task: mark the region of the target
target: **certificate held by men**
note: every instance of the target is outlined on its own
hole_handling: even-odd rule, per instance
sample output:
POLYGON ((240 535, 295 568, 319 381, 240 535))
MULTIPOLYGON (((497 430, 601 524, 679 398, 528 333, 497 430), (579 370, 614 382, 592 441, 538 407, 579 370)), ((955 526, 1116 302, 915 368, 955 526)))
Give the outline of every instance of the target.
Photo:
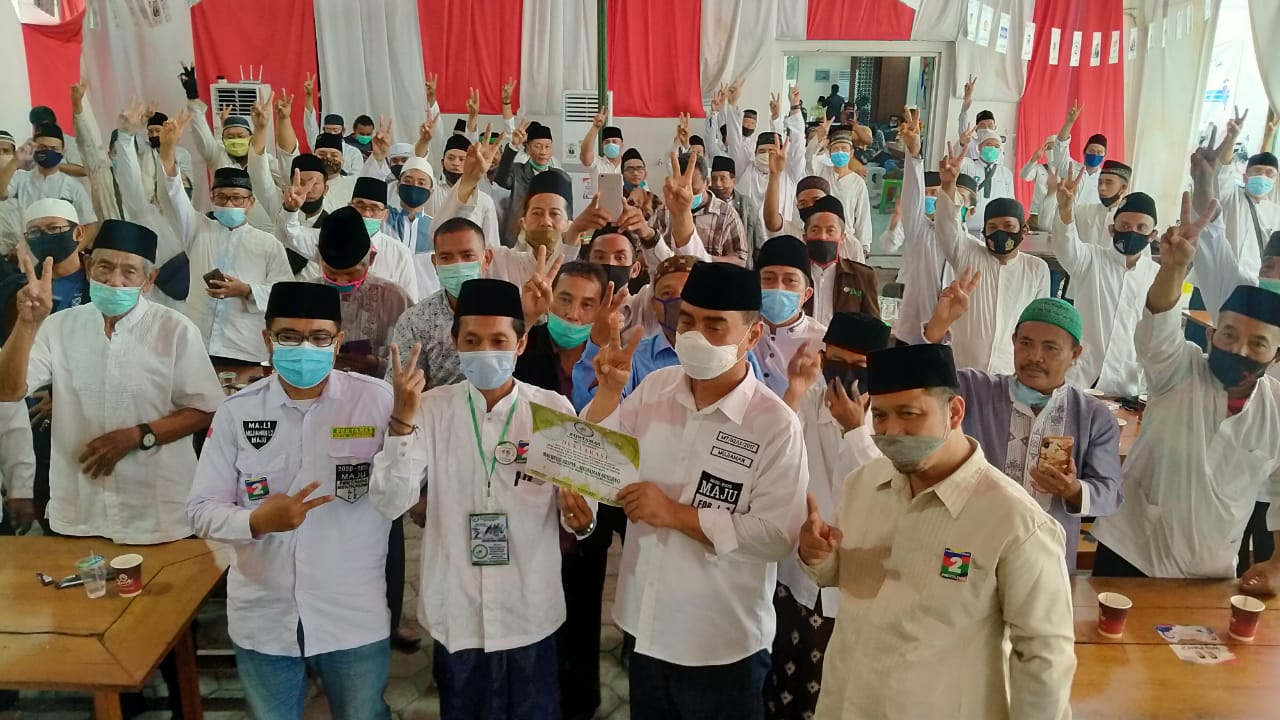
POLYGON ((640 455, 637 438, 583 420, 573 415, 563 413, 536 403, 531 403, 533 428, 525 474, 536 480, 550 482, 606 504, 617 506, 616 496, 622 487, 637 481, 640 455))

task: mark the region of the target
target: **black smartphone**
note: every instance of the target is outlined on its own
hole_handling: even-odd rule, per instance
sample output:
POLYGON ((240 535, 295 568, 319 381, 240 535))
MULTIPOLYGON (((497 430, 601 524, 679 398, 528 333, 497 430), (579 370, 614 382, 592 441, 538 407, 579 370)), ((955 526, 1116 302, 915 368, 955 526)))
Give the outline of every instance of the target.
POLYGON ((213 280, 224 281, 226 277, 219 268, 214 268, 203 276, 203 279, 207 286, 211 286, 213 280))

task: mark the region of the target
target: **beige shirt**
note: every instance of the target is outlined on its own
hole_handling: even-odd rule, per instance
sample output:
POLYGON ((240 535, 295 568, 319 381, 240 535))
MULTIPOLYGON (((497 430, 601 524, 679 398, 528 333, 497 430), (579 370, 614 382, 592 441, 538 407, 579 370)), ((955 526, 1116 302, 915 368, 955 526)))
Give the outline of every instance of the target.
POLYGON ((976 441, 969 439, 973 454, 953 475, 913 498, 907 479, 884 458, 872 460, 845 480, 839 527, 845 532, 840 549, 819 566, 805 568, 821 586, 840 586, 839 620, 827 651, 817 717, 825 719, 944 718, 951 720, 1052 720, 1070 718, 1069 697, 1075 665, 1071 593, 1064 561, 1064 531, 1021 487, 987 462, 976 441), (1003 649, 1006 634, 1012 647, 1010 654, 1003 649))

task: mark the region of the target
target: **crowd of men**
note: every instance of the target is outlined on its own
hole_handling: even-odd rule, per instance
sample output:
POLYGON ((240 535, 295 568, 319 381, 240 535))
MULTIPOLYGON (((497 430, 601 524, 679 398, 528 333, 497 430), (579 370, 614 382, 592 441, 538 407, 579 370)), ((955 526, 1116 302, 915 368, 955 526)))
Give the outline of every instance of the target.
POLYGON ((413 652, 421 641, 402 624, 405 516, 423 529, 417 618, 429 634, 443 718, 590 719, 600 704, 600 627, 608 550, 616 532, 623 546, 612 619, 625 634, 632 718, 1066 718, 1075 663, 1070 586, 1082 518, 1097 518, 1095 575, 1241 579, 1250 594, 1280 589, 1268 528, 1280 526, 1280 451, 1280 207, 1275 154, 1253 154, 1241 177, 1231 155, 1243 116, 1190 156, 1189 191, 1171 223, 1095 134, 1076 163, 1069 151, 1078 105, 1020 174, 1038 182, 1030 213, 1017 201, 997 119, 985 110, 966 125, 976 79, 966 85, 959 136, 927 169, 918 111, 896 116, 903 180, 895 221, 878 243, 902 254, 900 312, 891 326, 880 319, 881 284, 866 260, 873 241, 866 175, 873 139, 834 88, 812 123, 795 88, 760 112, 742 106, 740 84, 716 92, 700 137, 680 118, 661 187, 648 186, 646 158, 601 111, 581 145, 591 178, 621 174, 625 203, 576 200, 550 127, 518 118, 506 83, 501 129, 479 123, 476 95, 436 159, 428 156, 440 116, 431 77, 424 123, 406 143, 385 119, 320 114, 312 80, 303 85, 307 153, 293 131, 293 95, 258 100, 247 118, 203 106, 194 67, 180 76, 190 102, 171 115, 132 102, 103 137, 80 84, 72 88, 74 141, 45 107, 31 111, 31 139, 0 131, 0 298, 6 309, 0 358, 0 453, 9 531, 88 536, 144 546, 193 536, 226 542, 236 551, 226 592, 229 631, 247 701, 259 720, 299 719, 314 675, 338 720, 383 719, 392 647, 413 652), (535 402, 638 438, 640 478, 608 505, 525 475, 535 402), (1101 397, 1143 399, 1144 424, 1123 465, 1116 418, 1101 397), (1182 337, 1186 283, 1195 283, 1213 319, 1206 350, 1182 337), (1067 301, 1044 259, 1019 249, 1032 229, 1043 229, 1070 283, 1067 301), (209 197, 193 197, 194 162, 182 139, 192 142, 210 177, 209 197), (219 373, 266 373, 235 393, 219 373))

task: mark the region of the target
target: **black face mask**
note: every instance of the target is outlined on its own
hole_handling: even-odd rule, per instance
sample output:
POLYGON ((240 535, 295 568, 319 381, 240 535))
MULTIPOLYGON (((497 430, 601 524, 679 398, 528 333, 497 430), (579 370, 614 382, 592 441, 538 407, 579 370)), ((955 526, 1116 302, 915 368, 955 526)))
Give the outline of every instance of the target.
POLYGON ((1013 252, 1021 243, 1023 239, 1023 232, 1011 232, 1004 230, 997 230, 984 236, 988 250, 994 254, 1000 256, 1007 255, 1013 252))
POLYGON ((867 386, 867 371, 866 367, 854 365, 850 363, 824 358, 821 363, 822 372, 825 380, 828 385, 834 380, 840 383, 851 397, 855 397, 853 387, 855 380, 858 386, 858 393, 865 393, 867 386))
POLYGON ((1110 196, 1104 196, 1099 193, 1099 198, 1102 205, 1109 208, 1115 205, 1115 204, 1120 198, 1122 194, 1118 193, 1110 196))
POLYGON ((323 196, 314 200, 306 200, 301 203, 300 208, 303 213, 307 216, 310 216, 316 213, 322 208, 324 200, 323 196))
POLYGON ((403 165, 393 165, 395 164, 389 166, 391 172, 394 177, 398 180, 403 169, 403 165))
POLYGON ((1117 251, 1126 256, 1136 254, 1140 252, 1150 244, 1149 237, 1136 231, 1115 231, 1113 234, 1113 245, 1117 251))
POLYGON ((1215 346, 1211 345, 1208 355, 1208 366, 1213 375, 1227 388, 1233 388, 1256 382, 1265 374, 1270 363, 1257 361, 1234 353, 1222 350, 1215 346))
POLYGON ((325 159, 324 164, 326 176, 333 176, 338 175, 342 172, 344 165, 343 160, 325 159))
POLYGON ((443 175, 446 180, 451 186, 456 184, 460 179, 463 173, 459 172, 455 172, 444 170, 443 175))
POLYGON ((34 259, 36 268, 40 269, 46 258, 52 258, 55 263, 60 263, 76 251, 77 243, 74 238, 74 228, 66 231, 53 234, 46 234, 27 240, 27 244, 34 259))
POLYGON ((161 144, 161 138, 158 136, 150 136, 148 140, 150 147, 154 149, 159 149, 161 144))
POLYGON ((839 243, 835 242, 814 240, 806 242, 807 253, 811 261, 821 266, 826 266, 836 261, 838 252, 839 243))
POLYGON ((613 283, 615 293, 616 293, 627 287, 631 277, 632 266, 626 265, 601 265, 606 273, 608 281, 613 283))
POLYGON ((742 133, 744 137, 750 137, 754 132, 754 128, 750 128, 742 127, 742 133))

